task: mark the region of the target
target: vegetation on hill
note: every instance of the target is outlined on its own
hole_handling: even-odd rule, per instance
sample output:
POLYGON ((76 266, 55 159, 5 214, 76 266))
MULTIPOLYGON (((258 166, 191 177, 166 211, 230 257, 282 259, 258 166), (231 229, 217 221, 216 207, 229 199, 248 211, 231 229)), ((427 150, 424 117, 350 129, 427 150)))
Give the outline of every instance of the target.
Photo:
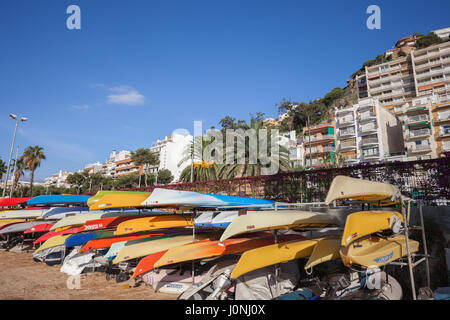
POLYGON ((419 37, 416 41, 416 45, 417 49, 420 49, 425 48, 429 46, 438 44, 450 41, 450 37, 446 39, 443 39, 438 36, 433 32, 431 32, 427 35, 419 35, 419 37))

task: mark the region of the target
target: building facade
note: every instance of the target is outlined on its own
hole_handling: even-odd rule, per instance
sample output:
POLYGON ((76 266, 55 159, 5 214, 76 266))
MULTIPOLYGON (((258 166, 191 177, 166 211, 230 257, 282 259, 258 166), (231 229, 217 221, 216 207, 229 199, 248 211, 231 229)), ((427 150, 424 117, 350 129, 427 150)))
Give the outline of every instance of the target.
POLYGON ((336 151, 335 144, 335 121, 333 115, 330 120, 326 120, 317 125, 308 127, 306 125, 303 129, 305 153, 304 155, 305 159, 305 167, 318 167, 323 165, 331 160, 332 162, 336 151))

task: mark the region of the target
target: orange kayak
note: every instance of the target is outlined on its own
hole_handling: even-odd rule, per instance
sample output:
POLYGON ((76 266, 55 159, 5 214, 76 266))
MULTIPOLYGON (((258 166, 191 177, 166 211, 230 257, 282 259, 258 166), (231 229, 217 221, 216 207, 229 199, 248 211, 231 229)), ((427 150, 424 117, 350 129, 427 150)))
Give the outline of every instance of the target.
MULTIPOLYGON (((224 243, 220 243, 216 240, 205 240, 179 246, 170 249, 163 255, 155 261, 155 255, 150 255, 142 259, 138 264, 133 275, 133 277, 139 276, 156 268, 171 264, 194 260, 225 255, 242 253, 242 252, 263 246, 274 244, 274 236, 264 233, 257 236, 250 236, 239 238, 234 238, 225 240, 224 243)), ((300 235, 280 235, 277 242, 282 243, 288 241, 304 239, 304 237, 300 235)))
POLYGON ((107 248, 111 247, 112 244, 117 242, 134 240, 146 238, 154 236, 160 236, 165 234, 163 233, 154 233, 150 234, 136 235, 121 236, 108 238, 94 239, 87 242, 79 251, 79 253, 83 252, 90 251, 107 248))
POLYGON ((154 264, 169 250, 165 250, 163 251, 151 254, 142 259, 141 260, 138 264, 132 276, 132 278, 134 278, 138 276, 148 272, 154 269, 154 264))
POLYGON ((129 220, 123 222, 118 225, 114 235, 124 235, 129 234, 158 229, 164 229, 185 227, 194 225, 191 219, 191 215, 187 214, 180 215, 176 214, 172 214, 170 215, 157 215, 146 217, 142 217, 129 220))
POLYGON ((125 221, 133 219, 148 217, 150 215, 131 215, 129 216, 119 216, 90 220, 86 221, 84 225, 81 227, 83 232, 84 231, 88 231, 104 229, 109 229, 117 227, 119 224, 125 221))

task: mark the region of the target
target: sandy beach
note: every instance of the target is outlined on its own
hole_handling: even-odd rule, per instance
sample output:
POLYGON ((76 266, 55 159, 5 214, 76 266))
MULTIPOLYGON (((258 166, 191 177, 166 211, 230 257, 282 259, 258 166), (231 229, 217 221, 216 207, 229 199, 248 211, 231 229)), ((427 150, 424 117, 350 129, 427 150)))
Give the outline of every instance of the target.
POLYGON ((2 276, 0 279, 0 300, 91 300, 95 299, 102 300, 174 300, 178 296, 173 294, 156 293, 151 287, 147 286, 143 283, 137 287, 127 287, 128 282, 117 283, 113 280, 107 281, 104 273, 93 273, 81 275, 80 282, 80 289, 68 289, 67 282, 69 277, 65 274, 59 271, 60 265, 49 266, 44 263, 36 263, 32 258, 32 253, 20 253, 0 251, 0 268, 2 276))

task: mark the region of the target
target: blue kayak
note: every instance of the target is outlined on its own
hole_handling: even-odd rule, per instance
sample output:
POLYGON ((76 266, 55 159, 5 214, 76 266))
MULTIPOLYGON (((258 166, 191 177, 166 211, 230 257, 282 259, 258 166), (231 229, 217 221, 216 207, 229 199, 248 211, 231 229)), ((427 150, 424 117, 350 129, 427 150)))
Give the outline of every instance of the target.
POLYGON ((95 239, 111 237, 115 236, 114 235, 114 231, 105 231, 103 232, 94 232, 78 234, 71 236, 65 240, 65 246, 68 247, 72 247, 86 244, 89 241, 95 239))
POLYGON ((71 195, 43 195, 32 198, 25 203, 30 206, 33 205, 74 205, 78 204, 79 205, 86 205, 88 200, 91 196, 71 195))
POLYGON ((44 218, 46 218, 58 215, 58 217, 61 215, 66 216, 64 215, 71 214, 76 214, 89 212, 89 207, 81 207, 78 206, 74 207, 54 207, 50 209, 41 216, 44 218))

